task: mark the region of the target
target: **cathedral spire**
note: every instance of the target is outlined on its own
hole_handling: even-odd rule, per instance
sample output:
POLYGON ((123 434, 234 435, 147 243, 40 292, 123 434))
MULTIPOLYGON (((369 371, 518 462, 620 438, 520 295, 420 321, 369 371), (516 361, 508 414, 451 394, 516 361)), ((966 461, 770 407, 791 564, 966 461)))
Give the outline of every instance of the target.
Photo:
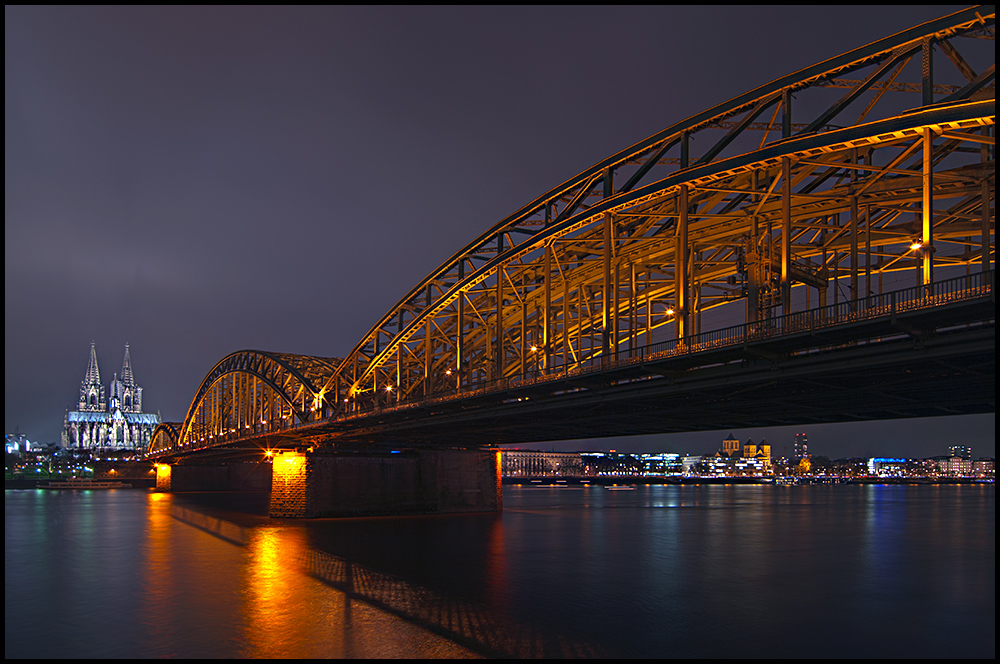
POLYGON ((91 345, 89 361, 83 382, 87 385, 100 385, 101 383, 98 364, 96 354, 95 342, 92 340, 91 345))
POLYGON ((105 407, 105 390, 101 383, 98 363, 97 361, 95 344, 92 340, 88 365, 84 378, 81 382, 79 405, 79 411, 103 411, 105 407))
POLYGON ((134 386, 134 380, 131 365, 129 348, 129 344, 125 343, 125 352, 121 375, 122 376, 121 381, 127 386, 134 386))

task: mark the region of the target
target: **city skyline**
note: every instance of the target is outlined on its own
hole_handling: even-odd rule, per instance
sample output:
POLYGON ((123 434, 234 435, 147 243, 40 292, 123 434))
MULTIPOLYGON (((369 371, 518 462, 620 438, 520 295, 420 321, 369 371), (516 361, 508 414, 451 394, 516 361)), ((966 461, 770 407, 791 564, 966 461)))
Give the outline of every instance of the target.
MULTIPOLYGON (((772 456, 792 456, 795 433, 807 433, 810 456, 826 456, 831 459, 885 457, 925 458, 947 454, 949 446, 967 443, 945 441, 961 441, 985 431, 991 431, 992 422, 975 421, 989 416, 963 416, 884 421, 877 423, 865 422, 727 430, 635 436, 526 444, 504 447, 545 451, 607 451, 614 449, 624 452, 646 453, 669 452, 698 455, 714 452, 730 434, 745 443, 749 438, 758 443, 764 438, 772 445, 772 456), (919 441, 888 435, 873 424, 883 425, 887 428, 908 422, 921 424, 926 437, 919 441)), ((995 457, 995 445, 971 445, 973 458, 995 457)))
MULTIPOLYGON (((960 7, 922 7, 873 9, 864 23, 833 7, 731 8, 721 17, 709 7, 587 8, 568 16, 558 8, 292 8, 6 8, 5 427, 46 443, 57 440, 63 416, 75 399, 89 341, 109 350, 130 342, 145 389, 146 408, 169 421, 181 420, 202 377, 224 356, 243 348, 341 357, 401 295, 471 237, 565 178, 669 124, 770 80, 960 7), (830 29, 802 34, 794 27, 818 21, 830 29), (782 44, 758 39, 768 33, 782 34, 782 44), (598 35, 616 48, 594 48, 598 35)), ((874 442, 912 446, 908 456, 940 455, 949 445, 968 444, 977 456, 995 456, 995 415, 805 427, 817 455, 854 457, 858 448, 890 456, 874 442)), ((598 441, 604 449, 724 436, 722 431, 598 441)), ((733 430, 741 439, 767 437, 780 450, 795 431, 733 430)), ((538 444, 557 449, 573 442, 538 444)))

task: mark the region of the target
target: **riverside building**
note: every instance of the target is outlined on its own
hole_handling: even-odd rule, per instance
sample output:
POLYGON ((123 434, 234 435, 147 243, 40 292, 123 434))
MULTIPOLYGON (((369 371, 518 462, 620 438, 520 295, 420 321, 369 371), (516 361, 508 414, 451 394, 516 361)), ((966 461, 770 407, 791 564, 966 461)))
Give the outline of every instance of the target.
POLYGON ((92 341, 89 361, 81 386, 76 410, 66 412, 61 442, 64 448, 81 449, 91 451, 137 450, 148 445, 154 430, 160 422, 160 415, 142 412, 142 389, 134 380, 128 343, 126 344, 121 376, 116 374, 106 389, 101 381, 95 346, 92 341))

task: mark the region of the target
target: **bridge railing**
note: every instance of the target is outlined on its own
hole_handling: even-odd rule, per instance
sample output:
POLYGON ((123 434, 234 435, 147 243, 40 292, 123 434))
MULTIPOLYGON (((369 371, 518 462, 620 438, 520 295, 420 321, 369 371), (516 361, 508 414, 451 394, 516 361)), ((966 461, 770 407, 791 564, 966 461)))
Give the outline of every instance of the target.
MULTIPOLYGON (((381 411, 419 407, 430 403, 469 398, 623 367, 773 339, 814 332, 835 326, 893 316, 900 313, 929 309, 951 303, 994 296, 995 269, 866 297, 696 334, 686 338, 668 340, 604 355, 596 354, 572 364, 537 368, 522 375, 512 376, 438 392, 432 395, 373 406, 374 410, 381 411)), ((370 414, 371 410, 360 409, 340 419, 349 419, 370 414)), ((511 396, 510 402, 526 398, 511 396)))

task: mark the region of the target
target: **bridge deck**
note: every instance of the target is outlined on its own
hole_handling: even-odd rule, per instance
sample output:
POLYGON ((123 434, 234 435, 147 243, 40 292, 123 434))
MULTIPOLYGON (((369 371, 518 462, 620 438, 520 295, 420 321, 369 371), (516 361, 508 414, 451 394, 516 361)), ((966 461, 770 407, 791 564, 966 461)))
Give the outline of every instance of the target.
MULTIPOLYGON (((374 445, 475 447, 480 445, 597 437, 995 412, 995 303, 991 272, 977 290, 941 289, 951 295, 926 298, 922 307, 898 293, 841 305, 808 311, 748 326, 744 325, 697 336, 685 347, 659 345, 620 352, 616 358, 568 373, 500 381, 477 389, 403 403, 362 414, 318 422, 283 433, 244 437, 198 455, 231 456, 267 448, 327 444, 347 449, 374 445)), ((951 281, 965 285, 969 278, 951 281)))

